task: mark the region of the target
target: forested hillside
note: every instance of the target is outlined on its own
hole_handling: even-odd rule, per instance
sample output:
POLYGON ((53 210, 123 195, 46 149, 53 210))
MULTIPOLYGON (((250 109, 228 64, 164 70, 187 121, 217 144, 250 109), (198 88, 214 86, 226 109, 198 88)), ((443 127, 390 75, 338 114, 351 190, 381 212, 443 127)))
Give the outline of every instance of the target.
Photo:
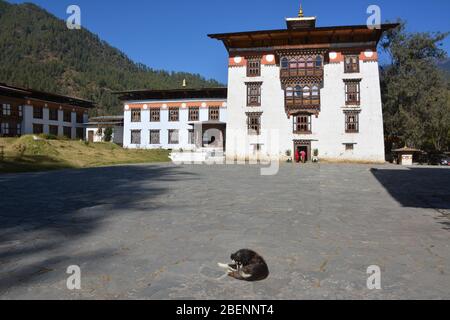
POLYGON ((221 86, 217 81, 205 79, 199 75, 184 73, 173 73, 152 69, 141 64, 137 64, 132 61, 123 53, 87 30, 68 30, 65 22, 57 18, 41 8, 33 4, 24 4, 16 5, 0 0, 0 82, 63 94, 71 95, 95 101, 99 107, 94 113, 104 114, 109 113, 118 113, 120 109, 119 101, 110 91, 147 88, 158 89, 179 88, 185 78, 189 87, 202 87, 221 86))

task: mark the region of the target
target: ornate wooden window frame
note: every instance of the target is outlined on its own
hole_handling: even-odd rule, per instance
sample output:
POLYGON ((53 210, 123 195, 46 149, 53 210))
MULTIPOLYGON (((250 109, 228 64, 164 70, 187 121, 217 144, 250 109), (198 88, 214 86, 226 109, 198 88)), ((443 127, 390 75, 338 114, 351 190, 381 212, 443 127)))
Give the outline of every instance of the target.
POLYGON ((149 131, 149 137, 150 141, 149 141, 151 145, 159 145, 161 143, 160 136, 160 130, 156 129, 152 129, 150 130, 149 131))
POLYGON ((262 112, 248 112, 246 113, 247 117, 247 122, 248 134, 251 135, 260 135, 261 131, 261 120, 262 112))
POLYGON ((189 113, 188 117, 189 121, 199 121, 199 107, 189 107, 188 112, 189 113))
POLYGON ((64 126, 63 129, 63 136, 68 137, 66 138, 72 139, 72 127, 66 126, 64 126))
POLYGON ((37 106, 33 106, 33 118, 36 119, 43 119, 43 107, 37 106))
POLYGON ((308 113, 301 113, 293 115, 293 133, 296 134, 311 134, 312 132, 312 114, 308 113))
POLYGON ((151 108, 150 111, 150 122, 160 122, 160 108, 151 108))
POLYGON ((140 145, 141 143, 141 130, 131 130, 130 139, 130 143, 136 145, 140 145))
POLYGON ((361 94, 360 85, 361 79, 344 79, 345 87, 345 104, 348 105, 360 105, 361 101, 361 94))
POLYGON ((177 129, 169 129, 168 132, 168 144, 179 144, 179 130, 177 129), (175 137, 176 139, 173 138, 175 137), (176 133, 176 137, 175 135, 176 133))
POLYGON ((208 114, 209 112, 209 121, 218 121, 220 118, 220 108, 218 107, 209 107, 208 114))
POLYGON ((51 134, 57 136, 58 136, 59 132, 59 126, 57 125, 49 125, 49 134, 51 134))
POLYGON ((247 77, 257 77, 261 75, 261 57, 247 57, 247 77))
POLYGON ((63 113, 63 122, 70 123, 72 122, 72 112, 68 110, 64 110, 63 113))
POLYGON ((131 122, 137 123, 135 122, 141 122, 141 109, 139 108, 132 108, 131 111, 131 122))
POLYGON ((359 133, 359 117, 360 111, 352 111, 346 110, 348 111, 344 111, 345 117, 345 132, 348 133, 359 133))
POLYGON ((33 134, 42 134, 43 132, 43 124, 38 124, 34 123, 32 126, 33 130, 33 134))
POLYGON ((49 120, 52 121, 58 121, 59 119, 59 109, 57 108, 49 108, 49 120))
POLYGON ((179 120, 179 107, 170 107, 169 110, 169 122, 178 122, 179 120))
POLYGON ((281 77, 290 77, 313 76, 323 76, 324 57, 322 53, 309 53, 311 54, 287 55, 283 55, 280 60, 280 67, 281 77))
POLYGON ((248 82, 246 83, 247 89, 247 106, 252 107, 257 106, 261 106, 261 95, 262 89, 261 91, 262 86, 262 82, 248 82))
POLYGON ((76 127, 75 133, 76 137, 76 139, 84 140, 84 128, 80 127, 76 127))
POLYGON ((355 54, 348 54, 344 56, 344 73, 358 73, 360 72, 359 59, 359 55, 355 54))

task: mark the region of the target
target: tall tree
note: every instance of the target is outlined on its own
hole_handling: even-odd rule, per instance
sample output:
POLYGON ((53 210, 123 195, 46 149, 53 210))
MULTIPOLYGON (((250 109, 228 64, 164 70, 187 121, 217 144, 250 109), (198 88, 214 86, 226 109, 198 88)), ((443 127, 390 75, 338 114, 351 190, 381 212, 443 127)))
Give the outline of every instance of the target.
POLYGON ((96 35, 83 28, 79 30, 70 30, 66 28, 66 23, 36 5, 30 3, 18 4, 13 4, 0 0, 0 82, 57 93, 77 96, 95 101, 98 106, 98 114, 118 113, 122 112, 121 102, 110 92, 134 89, 161 89, 180 88, 185 78, 189 87, 203 87, 222 86, 217 81, 205 79, 199 75, 181 72, 168 72, 160 70, 154 70, 142 64, 135 63, 122 52, 103 41, 96 35))
POLYGON ((405 22, 400 21, 400 26, 386 33, 380 44, 382 48, 390 56, 390 63, 382 67, 381 74, 381 82, 383 106, 383 113, 385 121, 385 133, 388 149, 393 146, 398 147, 405 145, 422 149, 428 151, 443 151, 449 149, 450 137, 450 102, 449 83, 444 73, 437 65, 447 58, 447 53, 442 48, 442 41, 447 37, 449 33, 410 33, 405 30, 405 22))

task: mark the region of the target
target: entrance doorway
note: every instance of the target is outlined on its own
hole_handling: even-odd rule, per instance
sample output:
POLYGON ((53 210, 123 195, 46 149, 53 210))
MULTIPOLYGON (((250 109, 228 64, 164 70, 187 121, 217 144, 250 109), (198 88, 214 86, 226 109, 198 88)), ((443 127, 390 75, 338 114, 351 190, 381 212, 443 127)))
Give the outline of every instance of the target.
POLYGON ((90 130, 92 131, 88 131, 88 141, 89 143, 93 143, 94 139, 94 131, 90 130))
POLYGON ((311 161, 311 141, 297 140, 295 141, 294 142, 294 154, 295 156, 297 150, 299 154, 301 151, 305 152, 305 162, 311 161))

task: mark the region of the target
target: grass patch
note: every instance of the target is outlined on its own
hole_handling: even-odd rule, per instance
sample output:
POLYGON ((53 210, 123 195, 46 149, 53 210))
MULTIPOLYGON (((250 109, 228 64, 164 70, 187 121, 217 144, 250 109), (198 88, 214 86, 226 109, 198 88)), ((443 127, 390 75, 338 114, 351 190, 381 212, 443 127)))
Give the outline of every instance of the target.
POLYGON ((0 138, 0 146, 4 146, 4 153, 3 160, 0 159, 0 173, 40 171, 68 168, 85 168, 112 165, 120 164, 170 162, 168 157, 169 151, 163 149, 151 150, 128 150, 112 143, 87 143, 83 141, 63 140, 40 136, 36 141, 32 135, 27 135, 19 138, 0 138))

